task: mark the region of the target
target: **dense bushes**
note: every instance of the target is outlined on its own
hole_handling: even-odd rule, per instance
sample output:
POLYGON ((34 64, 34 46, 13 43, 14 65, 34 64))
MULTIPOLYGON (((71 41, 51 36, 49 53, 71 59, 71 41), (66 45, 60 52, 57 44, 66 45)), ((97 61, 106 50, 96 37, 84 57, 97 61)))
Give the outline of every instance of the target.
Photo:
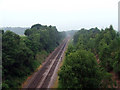
POLYGON ((91 88, 95 87, 93 88, 98 88, 101 84, 102 77, 101 72, 98 66, 95 58, 93 54, 87 51, 83 50, 78 50, 75 52, 71 53, 68 55, 66 57, 64 65, 63 65, 59 74, 60 78, 60 87, 63 88, 91 88))
POLYGON ((97 29, 83 30, 83 29, 78 32, 74 35, 74 42, 76 45, 76 49, 77 47, 78 49, 82 48, 86 50, 88 50, 92 52, 100 58, 98 59, 102 62, 100 63, 102 67, 104 67, 105 70, 106 68, 106 71, 112 71, 113 69, 118 73, 120 72, 116 69, 115 69, 114 65, 115 66, 116 63, 118 67, 120 65, 119 61, 120 59, 118 57, 120 54, 119 55, 120 49, 120 34, 113 29, 112 24, 110 27, 105 29, 106 30, 101 30, 101 31, 97 29), (77 40, 77 44, 76 44, 76 40, 77 40))
POLYGON ((3 35, 2 46, 3 46, 2 49, 3 50, 2 57, 3 73, 3 88, 4 86, 4 85, 8 87, 16 87, 16 86, 21 84, 19 83, 15 83, 17 82, 11 83, 12 80, 13 82, 16 78, 21 77, 21 78, 29 74, 31 74, 29 73, 35 69, 31 68, 33 67, 34 60, 33 59, 33 52, 25 45, 23 41, 21 41, 20 36, 10 31, 6 31, 3 35))
POLYGON ((39 24, 35 24, 37 25, 34 25, 30 28, 32 29, 28 29, 25 31, 25 35, 28 36, 28 40, 26 42, 27 46, 29 44, 31 44, 29 48, 33 51, 35 52, 33 53, 37 53, 39 51, 43 50, 43 49, 47 51, 48 52, 52 51, 58 44, 59 46, 59 44, 61 41, 65 36, 65 33, 64 35, 65 31, 64 33, 60 32, 57 31, 56 27, 48 26, 43 26, 39 24))
POLYGON ((43 62, 48 54, 49 53, 53 50, 54 50, 55 47, 59 45, 62 40, 65 36, 65 33, 61 32, 58 32, 56 28, 51 26, 44 26, 39 24, 35 24, 37 25, 34 25, 29 29, 26 30, 25 33, 26 36, 20 36, 10 31, 6 31, 2 36, 2 54, 3 70, 2 74, 3 78, 3 82, 2 84, 3 88, 16 88, 21 86, 21 84, 26 78, 29 75, 43 62))
POLYGON ((114 30, 112 26, 109 27, 104 30, 100 30, 97 28, 93 28, 89 30, 83 29, 82 29, 75 33, 74 37, 73 38, 73 45, 69 46, 67 51, 66 53, 66 57, 63 65, 59 73, 59 87, 66 88, 95 88, 106 87, 111 86, 112 87, 114 83, 113 82, 111 78, 112 75, 109 73, 108 72, 113 70, 117 73, 119 74, 120 72, 120 57, 119 59, 120 53, 120 35, 114 30), (100 62, 99 64, 96 62, 100 62))

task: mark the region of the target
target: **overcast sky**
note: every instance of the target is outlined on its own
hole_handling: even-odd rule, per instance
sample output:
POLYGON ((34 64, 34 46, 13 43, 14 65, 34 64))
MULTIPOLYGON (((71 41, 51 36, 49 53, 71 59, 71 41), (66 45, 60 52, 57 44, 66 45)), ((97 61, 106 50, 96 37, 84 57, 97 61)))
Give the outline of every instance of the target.
POLYGON ((74 30, 83 28, 87 28, 88 29, 94 27, 103 28, 108 27, 111 23, 117 31, 118 27, 118 1, 120 0, 0 0, 0 27, 23 27, 30 27, 34 24, 41 23, 39 24, 46 25, 51 25, 56 26, 59 31, 68 30, 74 30))

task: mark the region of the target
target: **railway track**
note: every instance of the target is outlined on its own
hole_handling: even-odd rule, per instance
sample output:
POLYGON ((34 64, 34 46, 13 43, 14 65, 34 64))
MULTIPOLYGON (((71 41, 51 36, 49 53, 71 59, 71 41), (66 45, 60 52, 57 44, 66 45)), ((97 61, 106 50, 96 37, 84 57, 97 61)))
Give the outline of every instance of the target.
POLYGON ((37 74, 33 76, 35 77, 31 78, 31 80, 29 82, 24 88, 28 89, 31 88, 50 88, 50 84, 49 86, 52 77, 56 68, 57 65, 60 60, 61 60, 62 54, 64 51, 68 41, 68 38, 66 38, 52 53, 46 60, 46 61, 43 65, 41 69, 36 73, 37 74))

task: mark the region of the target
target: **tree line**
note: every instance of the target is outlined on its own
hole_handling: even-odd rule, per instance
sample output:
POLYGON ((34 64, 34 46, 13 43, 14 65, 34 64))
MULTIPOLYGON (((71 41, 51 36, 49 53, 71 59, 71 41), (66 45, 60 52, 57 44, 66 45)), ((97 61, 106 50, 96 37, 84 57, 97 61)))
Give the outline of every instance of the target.
POLYGON ((120 53, 120 34, 116 31, 113 28, 111 24, 110 27, 105 29, 106 30, 100 30, 96 27, 97 28, 92 28, 89 30, 84 29, 84 28, 75 33, 74 37, 73 35, 73 40, 71 44, 69 46, 65 56, 65 59, 60 71, 59 72, 59 88, 105 88, 109 86, 112 87, 117 83, 113 81, 111 77, 113 76, 108 72, 113 71, 120 76, 120 57, 119 59, 120 53))
POLYGON ((7 32, 2 31, 2 79, 3 77, 2 83, 2 87, 5 88, 21 88, 21 85, 26 78, 33 72, 34 72, 37 67, 44 61, 48 54, 52 52, 61 42, 65 37, 65 32, 58 32, 55 26, 48 26, 39 24, 35 24, 29 29, 25 30, 25 36, 20 36, 17 34, 11 31, 5 31, 7 32))

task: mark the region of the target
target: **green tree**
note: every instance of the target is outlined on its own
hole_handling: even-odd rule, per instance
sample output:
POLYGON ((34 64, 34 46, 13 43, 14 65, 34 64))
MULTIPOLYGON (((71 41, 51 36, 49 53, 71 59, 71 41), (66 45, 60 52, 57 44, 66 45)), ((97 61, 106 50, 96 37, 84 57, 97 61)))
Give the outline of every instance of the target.
POLYGON ((78 51, 71 53, 67 56, 66 57, 64 65, 62 67, 60 72, 59 73, 59 78, 60 76, 59 80, 60 86, 62 88, 99 88, 101 84, 102 76, 102 74, 99 68, 95 58, 93 54, 87 51, 83 50, 78 50, 78 51))

